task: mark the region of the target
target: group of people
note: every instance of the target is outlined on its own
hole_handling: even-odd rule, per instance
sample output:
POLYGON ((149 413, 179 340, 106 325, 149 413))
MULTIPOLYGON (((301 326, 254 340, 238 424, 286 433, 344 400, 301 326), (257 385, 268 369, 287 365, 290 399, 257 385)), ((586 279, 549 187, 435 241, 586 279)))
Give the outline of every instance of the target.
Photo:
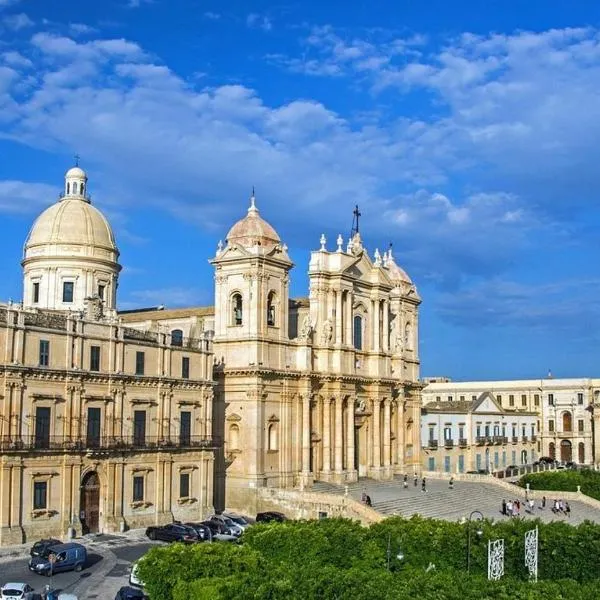
POLYGON ((571 511, 570 504, 562 499, 556 499, 553 501, 552 512, 555 514, 562 514, 570 518, 571 511))
POLYGON ((363 492, 361 496, 361 502, 367 506, 371 507, 372 505, 372 501, 370 496, 365 492, 363 492))
MULTIPOLYGON (((530 514, 534 514, 535 502, 532 498, 527 498, 524 502, 518 499, 505 501, 503 498, 502 502, 501 513, 505 516, 519 516, 522 508, 530 514)), ((552 504, 552 508, 551 509, 554 514, 562 514, 570 518, 571 510, 569 503, 562 500, 555 499, 552 504)), ((539 509, 541 510, 545 510, 547 502, 546 496, 543 496, 539 509)))

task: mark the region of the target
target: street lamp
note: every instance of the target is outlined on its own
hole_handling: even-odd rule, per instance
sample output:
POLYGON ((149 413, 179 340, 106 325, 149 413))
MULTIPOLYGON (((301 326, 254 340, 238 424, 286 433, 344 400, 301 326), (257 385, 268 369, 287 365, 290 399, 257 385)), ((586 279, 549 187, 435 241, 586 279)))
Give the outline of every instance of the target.
MULTIPOLYGON (((468 518, 467 529, 467 572, 470 573, 471 549, 471 525, 473 517, 477 515, 477 520, 480 521, 484 519, 483 515, 480 511, 474 509, 470 514, 468 518)), ((479 539, 483 534, 481 527, 477 527, 476 534, 479 539)))
MULTIPOLYGON (((387 570, 390 571, 391 569, 391 533, 389 533, 388 536, 388 541, 386 554, 387 558, 387 570)), ((396 555, 396 559, 399 561, 403 561, 404 559, 404 554, 400 549, 396 555)))

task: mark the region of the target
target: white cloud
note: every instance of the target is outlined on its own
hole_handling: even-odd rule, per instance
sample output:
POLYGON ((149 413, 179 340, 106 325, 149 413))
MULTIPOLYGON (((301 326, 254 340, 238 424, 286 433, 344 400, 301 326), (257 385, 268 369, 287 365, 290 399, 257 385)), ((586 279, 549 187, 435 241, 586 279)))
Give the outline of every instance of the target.
POLYGON ((83 23, 69 23, 69 29, 73 35, 87 35, 97 32, 96 28, 90 26, 83 23))
POLYGON ((11 67, 18 68, 28 68, 34 65, 33 64, 32 61, 27 58, 20 53, 15 51, 8 51, 0 54, 0 59, 7 65, 11 67))
POLYGON ((260 15, 255 13, 252 13, 247 16, 246 21, 247 26, 253 28, 259 28, 265 31, 270 31, 273 26, 272 22, 270 18, 264 15, 260 15))
POLYGON ((145 4, 151 4, 155 1, 153 0, 127 0, 126 6, 129 8, 138 8, 145 4))
POLYGON ((136 290, 129 293, 130 300, 121 302, 119 308, 125 310, 131 308, 138 308, 142 305, 157 306, 161 305, 167 308, 171 308, 181 306, 191 306, 205 304, 211 304, 213 300, 208 295, 207 290, 202 290, 190 288, 170 287, 172 288, 141 290, 136 290))
POLYGON ((209 11, 208 11, 204 13, 204 17, 209 20, 219 20, 221 19, 221 15, 217 13, 209 11))
POLYGON ((42 208, 52 203, 58 196, 59 188, 41 183, 33 183, 15 180, 0 180, 0 212, 17 213, 36 213, 42 208))
POLYGON ((0 0, 0 10, 1 10, 10 6, 14 6, 20 2, 20 0, 0 0))
POLYGON ((2 20, 2 24, 7 28, 14 31, 17 31, 33 26, 34 22, 24 13, 20 13, 18 14, 13 14, 5 16, 2 20))

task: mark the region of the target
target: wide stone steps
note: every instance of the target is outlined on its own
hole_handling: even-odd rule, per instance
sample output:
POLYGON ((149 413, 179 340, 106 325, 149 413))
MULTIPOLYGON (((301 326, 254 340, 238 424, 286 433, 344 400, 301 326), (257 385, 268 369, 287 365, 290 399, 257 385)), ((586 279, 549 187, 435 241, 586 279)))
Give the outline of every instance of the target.
MULTIPOLYGON (((370 479, 364 479, 346 486, 317 481, 311 491, 329 494, 342 495, 346 493, 355 500, 360 500, 363 493, 367 493, 371 498, 374 509, 382 514, 409 516, 417 514, 424 516, 452 520, 466 519, 473 510, 478 510, 487 518, 504 519, 500 512, 502 500, 517 499, 524 501, 525 497, 524 490, 516 486, 511 490, 486 482, 457 481, 454 485, 454 489, 449 489, 448 481, 428 479, 426 492, 421 492, 421 481, 416 488, 411 477, 407 490, 403 486, 402 479, 396 478, 390 481, 378 481, 370 479)), ((533 515, 526 512, 523 503, 521 507, 520 516, 526 518, 540 517, 543 521, 564 520, 576 524, 587 519, 600 522, 600 511, 581 502, 575 501, 571 502, 571 517, 556 515, 549 509, 554 498, 560 498, 560 491, 548 498, 546 509, 542 511, 537 500, 533 515)))

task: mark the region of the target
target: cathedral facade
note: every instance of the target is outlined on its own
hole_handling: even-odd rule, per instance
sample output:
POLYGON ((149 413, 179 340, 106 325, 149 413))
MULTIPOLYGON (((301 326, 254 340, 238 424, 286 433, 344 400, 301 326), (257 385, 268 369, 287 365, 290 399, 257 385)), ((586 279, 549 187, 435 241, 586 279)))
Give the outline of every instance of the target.
POLYGON ((253 196, 246 216, 233 225, 211 262, 215 270, 215 307, 134 312, 121 316, 128 326, 144 331, 163 331, 185 336, 203 332, 214 336, 215 382, 213 429, 225 444, 217 451, 215 467, 215 506, 253 512, 256 508, 256 488, 266 486, 308 488, 314 481, 351 482, 362 476, 386 480, 399 473, 420 469, 420 396, 418 344, 418 292, 407 274, 397 265, 390 249, 382 254, 377 250, 370 257, 357 230, 346 243, 340 235, 330 251, 323 235, 318 249, 310 253, 308 298, 290 299, 288 277, 293 266, 286 247, 273 227, 261 217, 253 196))

